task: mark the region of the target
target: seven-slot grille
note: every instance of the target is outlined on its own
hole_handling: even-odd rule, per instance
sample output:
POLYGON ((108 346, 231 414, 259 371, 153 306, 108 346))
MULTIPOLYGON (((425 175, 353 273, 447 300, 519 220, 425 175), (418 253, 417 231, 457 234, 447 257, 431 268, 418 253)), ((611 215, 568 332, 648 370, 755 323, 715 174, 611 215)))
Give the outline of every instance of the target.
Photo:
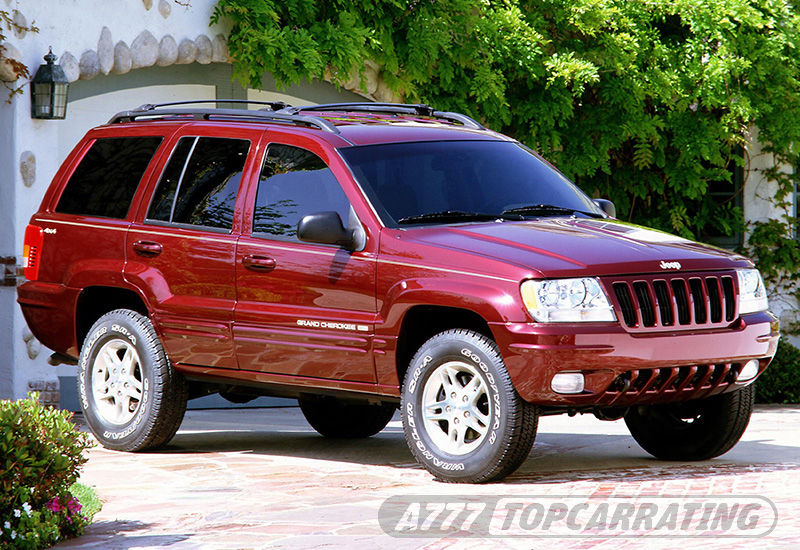
POLYGON ((629 331, 682 330, 722 327, 727 326, 736 319, 737 313, 736 287, 734 283, 735 273, 699 273, 680 275, 653 275, 609 278, 605 280, 613 289, 612 299, 620 321, 629 331))

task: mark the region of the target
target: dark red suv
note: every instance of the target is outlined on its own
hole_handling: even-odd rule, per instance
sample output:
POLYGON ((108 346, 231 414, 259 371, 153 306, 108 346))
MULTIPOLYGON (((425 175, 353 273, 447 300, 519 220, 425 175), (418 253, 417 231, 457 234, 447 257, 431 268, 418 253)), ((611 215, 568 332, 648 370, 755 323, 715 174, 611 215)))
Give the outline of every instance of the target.
POLYGON ((415 458, 441 481, 477 482, 501 479, 519 466, 531 450, 539 415, 591 412, 603 419, 624 418, 634 438, 651 454, 664 459, 703 460, 725 453, 740 439, 752 411, 754 381, 772 359, 778 340, 777 320, 769 312, 763 281, 749 260, 732 253, 615 220, 611 202, 591 199, 537 154, 465 116, 420 105, 350 104, 302 107, 266 103, 261 110, 206 108, 190 103, 142 106, 115 116, 107 125, 91 130, 64 162, 25 233, 26 282, 19 287, 19 303, 34 334, 62 361, 79 363, 79 394, 87 422, 98 439, 108 448, 133 451, 165 445, 177 432, 188 399, 217 392, 237 404, 261 395, 295 397, 310 424, 325 437, 367 437, 381 431, 399 405, 406 437, 415 458))

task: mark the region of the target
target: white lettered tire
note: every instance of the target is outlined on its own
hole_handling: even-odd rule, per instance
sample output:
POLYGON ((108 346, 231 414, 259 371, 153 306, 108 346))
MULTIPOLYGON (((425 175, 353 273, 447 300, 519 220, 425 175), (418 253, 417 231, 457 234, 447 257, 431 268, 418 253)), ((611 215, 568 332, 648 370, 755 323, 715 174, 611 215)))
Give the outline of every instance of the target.
POLYGON ((748 425, 755 402, 755 389, 752 384, 744 388, 731 392, 706 398, 677 403, 632 407, 625 416, 625 421, 633 437, 644 450, 661 460, 696 461, 711 459, 726 453, 739 441, 748 425))
POLYGON ((107 448, 126 451, 138 451, 155 448, 167 443, 177 431, 183 418, 187 400, 187 387, 183 377, 173 371, 149 318, 130 310, 119 309, 105 314, 90 328, 81 350, 78 372, 78 393, 85 419, 95 437, 107 448))
POLYGON ((406 373, 402 391, 401 411, 406 440, 417 461, 441 481, 473 483, 496 481, 515 471, 528 456, 536 434, 538 415, 538 408, 522 400, 514 388, 496 344, 490 338, 472 331, 457 329, 440 333, 424 343, 412 360, 406 373))

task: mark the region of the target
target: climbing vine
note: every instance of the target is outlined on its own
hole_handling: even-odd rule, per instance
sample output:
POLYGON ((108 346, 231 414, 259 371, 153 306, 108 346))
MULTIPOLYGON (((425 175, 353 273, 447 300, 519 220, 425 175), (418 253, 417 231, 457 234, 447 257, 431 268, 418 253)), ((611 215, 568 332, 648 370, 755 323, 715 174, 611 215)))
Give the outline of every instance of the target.
MULTIPOLYGON (((787 2, 777 0, 345 0, 219 0, 212 21, 227 20, 232 23, 229 45, 238 79, 259 89, 263 73, 271 73, 280 86, 322 77, 341 85, 365 67, 365 60, 375 61, 387 86, 407 101, 428 103, 442 109, 464 112, 542 152, 588 193, 613 199, 621 218, 674 232, 689 238, 710 241, 746 230, 735 173, 747 169, 749 134, 757 126, 764 153, 772 156, 778 166, 797 166, 798 158, 793 143, 800 143, 800 15, 787 2)), ((800 271, 800 250, 792 234, 796 222, 789 208, 782 218, 752 224, 744 251, 755 258, 776 292, 791 293, 800 271)), ((766 174, 776 186, 772 200, 786 208, 797 179, 792 170, 774 169, 766 174)))
POLYGON ((8 12, 0 9, 0 65, 4 64, 10 69, 9 72, 15 76, 14 80, 10 82, 0 79, 0 80, 9 92, 9 103, 15 94, 21 94, 24 85, 31 76, 28 67, 23 63, 11 57, 7 56, 7 48, 4 44, 6 38, 5 31, 26 32, 31 32, 35 33, 40 30, 34 25, 20 24, 15 21, 14 16, 17 12, 8 12), (13 84, 20 78, 24 79, 24 83, 17 86, 13 84))

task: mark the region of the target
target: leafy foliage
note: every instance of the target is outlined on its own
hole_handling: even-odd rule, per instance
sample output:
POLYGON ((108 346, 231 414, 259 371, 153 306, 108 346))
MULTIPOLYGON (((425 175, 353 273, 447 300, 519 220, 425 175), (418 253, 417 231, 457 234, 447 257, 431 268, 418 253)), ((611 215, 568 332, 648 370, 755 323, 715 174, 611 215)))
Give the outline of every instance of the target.
POLYGON ((81 534, 89 520, 81 512, 82 504, 69 492, 78 477, 80 467, 86 462, 82 452, 90 446, 88 435, 78 431, 70 421, 70 413, 44 407, 38 401, 38 395, 32 394, 28 400, 0 401, 0 548, 31 549, 46 548, 61 540, 81 534))
POLYGON ((763 403, 800 404, 800 350, 781 338, 774 360, 770 365, 756 381, 756 402, 763 403))
MULTIPOLYGON (((380 66, 384 83, 408 101, 429 103, 441 109, 464 112, 540 151, 591 195, 612 198, 620 217, 704 241, 745 229, 742 209, 711 194, 712 189, 735 194, 731 174, 749 161, 745 152, 753 126, 760 129, 759 139, 778 165, 798 163, 791 143, 800 143, 800 17, 789 3, 775 0, 453 0, 219 0, 213 20, 228 19, 234 24, 228 40, 238 78, 254 87, 261 87, 261 74, 272 73, 280 86, 306 79, 325 78, 342 85, 370 59, 380 66)), ((800 252, 792 242, 793 218, 755 224, 746 252, 755 256, 771 284, 800 271, 800 252), (773 252, 788 246, 791 252, 773 252)), ((797 181, 795 175, 775 170, 766 174, 777 183, 777 201, 785 201, 797 181)))

